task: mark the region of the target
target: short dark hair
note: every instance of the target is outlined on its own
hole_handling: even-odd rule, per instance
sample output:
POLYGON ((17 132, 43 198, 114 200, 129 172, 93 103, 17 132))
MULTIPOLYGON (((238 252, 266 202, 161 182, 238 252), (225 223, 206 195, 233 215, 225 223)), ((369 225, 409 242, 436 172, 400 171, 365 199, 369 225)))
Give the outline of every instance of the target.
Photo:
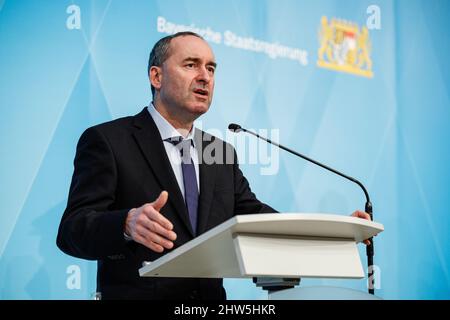
MULTIPOLYGON (((162 38, 156 42, 150 53, 149 57, 147 73, 149 75, 151 67, 154 66, 160 67, 165 61, 169 57, 169 53, 170 43, 172 39, 183 36, 194 36, 204 40, 204 38, 198 34, 193 32, 188 31, 179 32, 162 38)), ((155 92, 155 88, 151 84, 151 90, 154 98, 155 92)))

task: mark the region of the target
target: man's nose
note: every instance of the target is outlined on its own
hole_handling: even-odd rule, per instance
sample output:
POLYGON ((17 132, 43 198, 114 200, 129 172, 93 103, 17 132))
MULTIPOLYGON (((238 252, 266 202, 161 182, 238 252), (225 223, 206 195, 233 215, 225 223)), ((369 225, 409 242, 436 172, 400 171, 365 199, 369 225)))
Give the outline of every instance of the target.
POLYGON ((206 67, 201 67, 200 69, 199 67, 199 72, 197 78, 197 80, 205 83, 206 84, 210 82, 212 77, 210 73, 207 69, 206 67))

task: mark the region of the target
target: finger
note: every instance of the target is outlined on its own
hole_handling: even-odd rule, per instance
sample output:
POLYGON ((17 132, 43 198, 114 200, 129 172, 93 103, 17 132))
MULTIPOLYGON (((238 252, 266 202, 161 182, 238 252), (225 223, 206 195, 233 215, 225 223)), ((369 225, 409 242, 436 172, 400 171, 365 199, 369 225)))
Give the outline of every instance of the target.
POLYGON ((164 238, 153 232, 147 232, 146 235, 146 239, 150 241, 167 249, 169 249, 173 248, 173 242, 164 238))
POLYGON ((167 249, 169 249, 173 248, 173 242, 164 238, 153 232, 144 227, 145 226, 139 225, 136 229, 139 235, 142 237, 148 241, 146 242, 151 242, 161 246, 167 249))
POLYGON ((149 220, 145 215, 145 220, 143 221, 142 222, 145 227, 149 230, 156 233, 165 238, 172 241, 176 240, 177 236, 176 233, 160 225, 158 222, 149 220))
POLYGON ((146 207, 144 211, 146 215, 149 219, 158 223, 163 227, 169 230, 173 230, 173 224, 165 217, 153 207, 151 205, 147 207, 146 207))
POLYGON ((154 251, 160 253, 164 251, 164 247, 160 244, 152 240, 152 233, 145 228, 139 225, 136 229, 136 235, 137 241, 154 251))
POLYGON ((156 211, 160 211, 162 207, 166 204, 168 198, 168 194, 167 191, 162 191, 156 200, 152 203, 151 204, 156 211))
MULTIPOLYGON (((176 233, 168 229, 161 225, 156 221, 155 220, 151 220, 147 215, 143 215, 138 218, 137 223, 139 225, 140 225, 150 231, 158 234, 169 240, 175 241, 177 237, 176 233)), ((154 214, 160 214, 156 212, 155 212, 154 214)), ((148 210, 151 211, 150 207, 148 210)))
POLYGON ((144 237, 139 234, 135 234, 134 240, 137 242, 142 244, 150 249, 155 252, 160 253, 164 251, 164 248, 161 246, 151 241, 144 237))
POLYGON ((357 210, 358 211, 356 211, 351 215, 354 217, 362 218, 367 220, 371 220, 369 214, 365 212, 357 210))

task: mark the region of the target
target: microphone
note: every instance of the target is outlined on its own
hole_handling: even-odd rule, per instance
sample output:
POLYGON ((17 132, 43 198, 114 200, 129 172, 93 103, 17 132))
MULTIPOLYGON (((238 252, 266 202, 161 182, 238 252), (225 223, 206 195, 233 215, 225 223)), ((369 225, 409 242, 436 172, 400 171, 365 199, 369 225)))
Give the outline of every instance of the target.
MULTIPOLYGON (((336 174, 356 184, 363 190, 366 200, 365 206, 365 210, 370 216, 370 218, 373 222, 373 210, 369 195, 367 190, 361 182, 356 179, 328 166, 306 156, 286 147, 261 136, 258 134, 241 127, 241 126, 237 124, 231 123, 228 127, 229 130, 236 133, 245 132, 255 136, 286 151, 323 168, 336 174)), ((373 238, 369 238, 371 244, 366 246, 367 261, 368 267, 368 293, 374 295, 374 280, 375 282, 374 275, 373 261, 374 251, 374 245, 373 238)))
POLYGON ((239 125, 232 123, 230 125, 229 123, 228 129, 233 132, 237 133, 241 131, 242 131, 242 127, 239 125))

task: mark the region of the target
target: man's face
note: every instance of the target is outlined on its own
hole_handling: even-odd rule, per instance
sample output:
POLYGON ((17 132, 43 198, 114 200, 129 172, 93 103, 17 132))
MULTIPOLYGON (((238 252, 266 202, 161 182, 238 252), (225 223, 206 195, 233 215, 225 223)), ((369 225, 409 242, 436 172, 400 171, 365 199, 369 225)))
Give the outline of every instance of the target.
POLYGON ((188 120, 194 120, 209 109, 213 97, 214 83, 214 76, 216 64, 213 52, 207 43, 203 40, 194 36, 181 36, 173 39, 170 43, 169 56, 163 64, 161 68, 160 83, 159 92, 160 98, 166 108, 170 109, 170 112, 188 120))

